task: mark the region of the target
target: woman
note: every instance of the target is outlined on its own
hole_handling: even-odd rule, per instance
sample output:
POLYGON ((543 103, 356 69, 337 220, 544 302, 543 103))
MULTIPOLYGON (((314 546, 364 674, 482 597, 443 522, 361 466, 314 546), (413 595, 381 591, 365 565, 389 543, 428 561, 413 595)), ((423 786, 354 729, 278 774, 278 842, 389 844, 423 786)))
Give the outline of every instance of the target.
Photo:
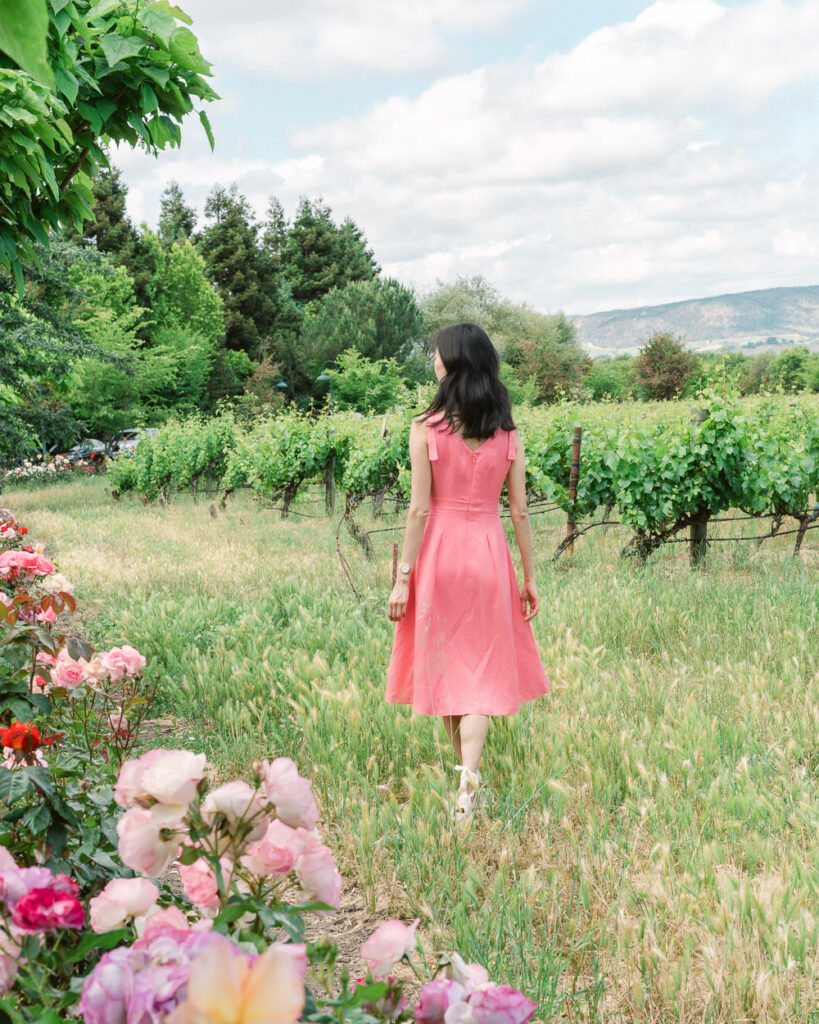
POLYGON ((411 496, 399 573, 389 599, 388 615, 396 625, 386 696, 388 703, 411 704, 415 712, 441 716, 457 758, 461 776, 455 811, 464 822, 472 815, 481 778, 478 767, 491 716, 515 714, 522 704, 550 690, 529 623, 538 610, 532 533, 526 504, 524 450, 512 419, 509 395, 499 376, 499 358, 486 333, 474 324, 462 322, 437 332, 434 370, 440 386, 430 406, 413 421, 410 432, 411 496), (499 497, 506 481, 511 517, 523 567, 524 581, 520 590, 499 514, 499 497))

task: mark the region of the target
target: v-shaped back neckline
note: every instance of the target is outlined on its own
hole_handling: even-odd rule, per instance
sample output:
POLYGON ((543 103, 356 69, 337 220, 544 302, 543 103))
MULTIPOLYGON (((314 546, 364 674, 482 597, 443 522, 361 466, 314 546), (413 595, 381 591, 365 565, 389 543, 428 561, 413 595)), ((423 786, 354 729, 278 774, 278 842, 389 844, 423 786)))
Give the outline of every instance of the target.
POLYGON ((487 443, 491 441, 497 431, 487 438, 485 438, 477 448, 473 449, 469 446, 461 435, 456 431, 454 431, 455 436, 458 438, 470 454, 474 455, 484 448, 487 443))

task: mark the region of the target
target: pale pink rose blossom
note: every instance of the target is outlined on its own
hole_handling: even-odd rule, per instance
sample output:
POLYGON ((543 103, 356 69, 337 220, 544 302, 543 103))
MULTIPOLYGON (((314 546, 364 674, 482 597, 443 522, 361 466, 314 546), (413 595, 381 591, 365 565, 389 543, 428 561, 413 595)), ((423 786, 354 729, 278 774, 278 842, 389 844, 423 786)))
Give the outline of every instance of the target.
POLYGON ((438 977, 422 987, 419 993, 414 1013, 415 1019, 419 1024, 444 1024, 444 1013, 453 1005, 463 1000, 464 996, 464 987, 454 980, 442 977, 438 977))
POLYGON ((81 658, 79 662, 88 678, 98 683, 108 678, 108 671, 100 659, 96 656, 89 661, 85 659, 81 658))
POLYGON ((185 915, 177 906, 172 905, 164 908, 152 907, 145 917, 135 919, 135 925, 139 936, 148 936, 151 932, 169 928, 194 932, 202 932, 211 930, 213 923, 212 919, 203 918, 191 925, 185 915))
POLYGON ((149 751, 139 758, 123 762, 114 791, 116 802, 121 806, 148 805, 155 802, 171 807, 181 808, 180 815, 196 797, 199 784, 204 776, 206 761, 205 754, 195 754, 189 751, 156 749, 149 751))
POLYGON ((471 1007, 468 1001, 459 1001, 451 1004, 444 1012, 444 1024, 477 1024, 471 1007))
POLYGON ((313 901, 325 903, 332 907, 338 908, 341 893, 342 879, 336 867, 332 851, 305 832, 305 846, 295 865, 295 872, 306 898, 313 901))
POLYGON ((296 968, 302 981, 306 976, 308 961, 305 943, 280 942, 272 943, 272 946, 289 956, 296 968))
POLYGON ((117 823, 117 832, 119 837, 118 850, 120 858, 125 865, 138 872, 154 878, 159 877, 178 856, 181 848, 180 834, 173 821, 162 821, 162 814, 155 812, 165 810, 160 807, 149 809, 135 807, 125 813, 117 823))
POLYGON ((263 761, 262 766, 262 781, 267 797, 275 805, 277 816, 291 827, 300 827, 310 831, 314 830, 318 817, 318 813, 310 782, 298 774, 296 764, 289 758, 277 758, 273 762, 263 761))
POLYGON ((8 870, 15 870, 18 866, 13 856, 10 852, 7 847, 0 845, 0 872, 8 870))
POLYGON ((296 830, 277 819, 269 824, 265 833, 259 840, 250 844, 241 860, 242 865, 254 874, 261 877, 270 874, 280 876, 287 875, 294 867, 296 861, 303 851, 305 843, 305 833, 301 830, 296 830))
POLYGON ((14 957, 4 953, 0 953, 0 995, 5 995, 12 987, 16 979, 18 967, 17 961, 14 957))
POLYGON ((235 832, 241 820, 245 826, 250 826, 244 837, 244 841, 250 843, 261 838, 264 834, 268 824, 266 816, 261 813, 263 805, 260 794, 243 781, 237 780, 225 784, 207 794, 201 806, 202 815, 205 821, 211 824, 221 821, 232 836, 235 832))
POLYGON ((408 926, 395 919, 385 922, 379 926, 361 948, 361 956, 368 964, 373 977, 377 978, 388 975, 393 966, 404 957, 409 955, 415 947, 416 938, 415 934, 420 920, 416 918, 414 922, 408 926))
POLYGON ((55 663, 51 670, 51 681, 52 687, 63 687, 67 689, 72 689, 76 686, 82 684, 86 678, 85 672, 81 664, 70 657, 64 648, 59 653, 55 663))
POLYGON ((4 592, 5 591, 0 590, 0 603, 3 603, 6 607, 10 607, 13 603, 13 599, 4 592))
POLYGON ((116 647, 107 652, 102 652, 99 656, 100 660, 107 670, 110 677, 113 681, 120 681, 126 676, 132 676, 140 674, 146 663, 146 659, 135 649, 127 645, 116 647))
POLYGON ((42 651, 37 653, 36 660, 37 662, 51 666, 55 665, 57 660, 54 656, 47 652, 42 651))
MULTIPOLYGON (((205 858, 200 857, 190 865, 179 863, 178 870, 182 885, 183 892, 194 905, 207 915, 214 915, 218 912, 220 903, 219 891, 215 872, 205 858)), ((233 870, 233 864, 229 858, 223 856, 219 861, 222 873, 223 884, 226 890, 229 885, 233 870)))
POLYGON ((2 747, 2 754, 3 758, 2 767, 10 769, 15 769, 19 767, 33 764, 42 767, 47 767, 48 763, 43 754, 41 748, 26 755, 9 747, 2 747))
POLYGON ((41 611, 36 614, 37 621, 42 622, 54 622, 57 618, 57 614, 53 607, 48 607, 45 611, 41 611))
POLYGON ((110 881, 98 896, 91 899, 89 904, 91 929, 97 933, 104 933, 124 927, 129 920, 146 914, 159 898, 159 890, 153 883, 143 878, 118 878, 110 881))
POLYGON ((469 995, 468 1000, 474 1020, 479 1024, 526 1024, 537 1009, 537 1003, 526 997, 518 990, 508 986, 496 985, 489 985, 469 995))
POLYGON ((55 572, 43 582, 43 589, 49 593, 66 593, 72 596, 74 595, 74 585, 61 573, 55 572))

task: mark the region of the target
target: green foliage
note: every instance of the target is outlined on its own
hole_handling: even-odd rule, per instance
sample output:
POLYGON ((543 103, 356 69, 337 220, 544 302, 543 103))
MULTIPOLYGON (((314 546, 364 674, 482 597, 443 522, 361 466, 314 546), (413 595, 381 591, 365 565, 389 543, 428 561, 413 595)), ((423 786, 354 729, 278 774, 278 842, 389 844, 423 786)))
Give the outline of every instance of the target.
MULTIPOLYGON (((0 263, 12 269, 21 287, 23 263, 35 260, 34 241, 47 245, 49 231, 71 226, 78 229, 91 217, 91 178, 108 162, 100 141, 144 146, 151 154, 180 143, 182 119, 194 109, 194 100, 211 101, 216 95, 206 81, 211 67, 201 54, 185 14, 163 0, 148 4, 130 0, 93 6, 89 0, 47 5, 48 25, 42 25, 42 5, 15 0, 16 22, 5 18, 2 44, 14 65, 0 69, 0 251, 0 263), (48 69, 42 63, 42 43, 46 26, 48 69)), ((210 135, 204 110, 199 116, 210 135)))
POLYGON ((204 261, 190 241, 184 240, 172 244, 165 260, 161 279, 154 281, 152 286, 156 296, 152 311, 157 323, 166 327, 171 326, 187 330, 214 344, 224 335, 223 302, 208 280, 204 261))
POLYGON ((299 340, 302 357, 312 369, 319 370, 321 364, 335 359, 345 350, 354 349, 369 360, 393 359, 401 361, 407 356, 421 329, 421 316, 411 290, 390 279, 375 278, 369 281, 354 282, 328 292, 315 306, 313 311, 306 317, 299 340))
POLYGON ((562 396, 577 394, 591 362, 577 341, 574 327, 562 313, 549 316, 520 307, 520 324, 517 333, 507 339, 504 348, 504 357, 521 382, 532 381, 537 386, 536 396, 539 401, 551 402, 562 396))
POLYGON ((183 242, 191 238, 195 229, 196 219, 196 213, 194 209, 186 204, 181 188, 175 181, 171 181, 163 192, 160 198, 160 213, 158 229, 158 236, 163 246, 168 249, 175 244, 183 242))
MULTIPOLYGON (((289 227, 282 257, 283 272, 290 285, 293 298, 301 304, 311 303, 335 288, 341 288, 351 282, 372 280, 378 273, 379 268, 361 230, 349 218, 336 226, 329 207, 320 200, 311 201, 305 198, 299 204, 293 224, 289 227)), ((271 232, 268 238, 271 251, 275 250, 280 215, 273 205, 272 209, 271 232)))
POLYGON ((259 359, 271 330, 276 309, 269 273, 258 244, 259 225, 255 221, 247 199, 239 193, 235 185, 228 189, 218 186, 208 195, 204 213, 214 221, 202 233, 199 247, 205 261, 208 275, 222 297, 225 327, 225 344, 228 349, 243 352, 252 359, 259 359))
POLYGON ((633 378, 634 361, 631 356, 619 356, 614 358, 594 359, 584 379, 584 386, 592 401, 610 400, 625 401, 635 398, 634 376, 633 378))
POLYGON ((394 407, 407 398, 407 393, 399 365, 392 359, 371 360, 361 355, 358 350, 353 348, 341 353, 336 360, 337 370, 328 369, 328 374, 332 377, 334 390, 334 402, 339 410, 356 410, 364 414, 382 413, 394 407))
POLYGON ((438 282, 435 288, 421 298, 420 305, 423 317, 422 332, 427 349, 431 352, 431 336, 437 329, 454 323, 473 322, 482 327, 506 358, 506 340, 515 338, 521 327, 521 314, 524 307, 518 306, 503 298, 497 288, 481 276, 460 277, 451 283, 438 282))
POLYGON ((644 396, 650 400, 666 400, 675 398, 680 396, 696 373, 698 368, 698 360, 680 341, 668 332, 658 332, 652 336, 641 350, 634 363, 634 378, 644 396))

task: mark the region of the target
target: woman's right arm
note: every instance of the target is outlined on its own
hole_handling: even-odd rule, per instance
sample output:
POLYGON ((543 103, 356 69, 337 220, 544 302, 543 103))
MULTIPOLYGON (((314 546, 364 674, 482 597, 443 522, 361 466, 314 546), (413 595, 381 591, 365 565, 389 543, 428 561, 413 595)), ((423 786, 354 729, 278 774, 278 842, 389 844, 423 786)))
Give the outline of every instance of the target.
POLYGON ((519 432, 515 430, 515 459, 511 462, 506 481, 511 519, 523 566, 524 580, 521 590, 521 600, 522 612, 527 622, 531 620, 539 611, 539 599, 535 579, 534 543, 526 497, 525 474, 525 454, 519 432))

